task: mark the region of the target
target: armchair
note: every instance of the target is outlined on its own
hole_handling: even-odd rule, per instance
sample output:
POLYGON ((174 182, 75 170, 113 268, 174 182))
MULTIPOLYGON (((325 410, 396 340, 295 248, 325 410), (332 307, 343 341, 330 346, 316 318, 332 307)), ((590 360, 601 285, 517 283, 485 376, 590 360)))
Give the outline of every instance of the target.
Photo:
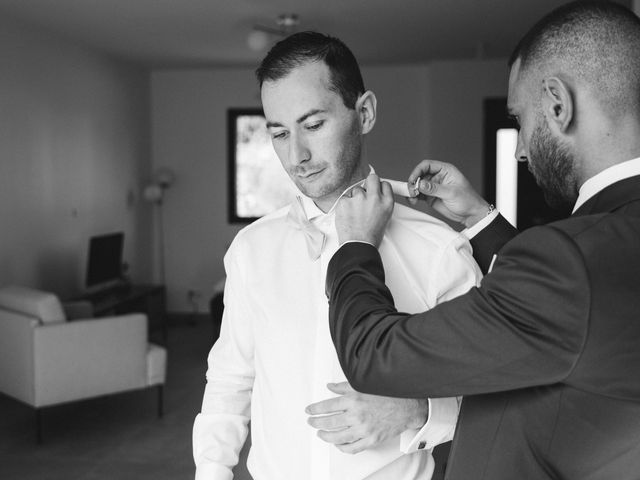
MULTIPOLYGON (((50 406, 109 394, 150 387, 158 387, 158 415, 162 416, 162 399, 166 368, 166 349, 147 342, 147 317, 143 314, 133 314, 95 319, 88 318, 69 321, 58 298, 50 293, 12 286, 0 289, 0 392, 34 408, 36 413, 37 442, 42 442, 42 409, 50 406)), ((90 313, 90 304, 81 305, 77 303, 71 306, 76 315, 90 313)))

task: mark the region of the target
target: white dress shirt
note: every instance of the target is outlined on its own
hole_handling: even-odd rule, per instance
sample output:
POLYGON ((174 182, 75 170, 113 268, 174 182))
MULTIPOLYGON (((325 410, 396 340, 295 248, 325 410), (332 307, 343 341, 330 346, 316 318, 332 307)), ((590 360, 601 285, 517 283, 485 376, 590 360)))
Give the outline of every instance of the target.
MULTIPOLYGON (((579 190, 579 194, 575 204, 572 210, 572 214, 588 200, 607 187, 619 181, 633 176, 640 175, 640 157, 611 166, 585 181, 579 190)), ((471 239, 490 224, 498 215, 498 210, 493 210, 484 218, 471 227, 467 228, 462 232, 467 238, 471 239)))
POLYGON ((573 211, 574 212, 589 199, 610 185, 619 181, 633 176, 640 175, 640 157, 623 162, 612 166, 598 173, 583 183, 579 190, 578 198, 574 206, 573 211))
MULTIPOLYGON (((326 387, 326 383, 346 381, 330 338, 325 281, 327 264, 338 246, 333 213, 323 214, 309 198, 303 198, 303 206, 308 218, 327 235, 324 251, 316 262, 310 259, 302 232, 292 227, 287 218, 288 207, 264 217, 245 228, 236 236, 225 257, 227 278, 224 295, 225 307, 220 337, 210 352, 202 411, 196 418, 193 435, 196 480, 230 479, 248 431, 247 424, 251 420, 251 446, 247 467, 255 480, 343 480, 380 479, 404 480, 429 479, 433 470, 432 447, 452 438, 458 409, 457 399, 431 399, 428 423, 420 430, 408 431, 375 448, 353 455, 345 454, 317 437, 317 431, 307 424, 305 406, 335 396, 326 387)), ((432 217, 397 204, 380 247, 388 284, 400 311, 419 312, 464 293, 479 282, 481 274, 472 257, 471 248, 466 238, 432 217)))

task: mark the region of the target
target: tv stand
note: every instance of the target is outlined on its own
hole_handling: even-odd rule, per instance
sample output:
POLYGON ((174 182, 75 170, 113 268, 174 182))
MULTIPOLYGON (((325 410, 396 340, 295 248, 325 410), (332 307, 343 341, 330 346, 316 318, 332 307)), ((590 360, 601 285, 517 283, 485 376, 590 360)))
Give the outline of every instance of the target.
POLYGON ((166 314, 166 298, 164 285, 141 285, 123 284, 109 289, 84 295, 79 299, 88 301, 92 303, 94 315, 98 317, 112 315, 118 315, 137 312, 147 314, 148 320, 149 336, 160 330, 161 344, 167 346, 168 330, 166 314))

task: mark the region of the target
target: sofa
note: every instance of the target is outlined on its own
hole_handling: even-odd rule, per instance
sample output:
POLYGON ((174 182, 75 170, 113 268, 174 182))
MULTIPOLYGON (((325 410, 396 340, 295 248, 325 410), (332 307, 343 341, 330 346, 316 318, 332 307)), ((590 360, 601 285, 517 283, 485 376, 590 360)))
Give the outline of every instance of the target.
POLYGON ((167 355, 166 348, 147 342, 147 317, 143 314, 132 314, 108 317, 90 318, 91 304, 68 304, 67 312, 55 294, 18 286, 0 287, 0 392, 34 408, 36 413, 36 429, 38 442, 42 442, 42 409, 54 405, 139 389, 158 388, 158 415, 162 416, 163 386, 165 382, 167 355))

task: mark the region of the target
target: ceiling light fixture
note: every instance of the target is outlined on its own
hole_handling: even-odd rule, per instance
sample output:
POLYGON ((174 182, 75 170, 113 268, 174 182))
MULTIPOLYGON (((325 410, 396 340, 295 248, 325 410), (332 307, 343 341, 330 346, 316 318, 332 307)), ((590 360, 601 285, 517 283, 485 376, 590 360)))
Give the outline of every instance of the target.
POLYGON ((299 17, 295 14, 280 14, 276 20, 276 27, 272 27, 258 24, 254 25, 247 38, 247 43, 250 49, 254 51, 264 51, 271 42, 276 38, 281 38, 286 36, 293 32, 299 24, 299 17))

